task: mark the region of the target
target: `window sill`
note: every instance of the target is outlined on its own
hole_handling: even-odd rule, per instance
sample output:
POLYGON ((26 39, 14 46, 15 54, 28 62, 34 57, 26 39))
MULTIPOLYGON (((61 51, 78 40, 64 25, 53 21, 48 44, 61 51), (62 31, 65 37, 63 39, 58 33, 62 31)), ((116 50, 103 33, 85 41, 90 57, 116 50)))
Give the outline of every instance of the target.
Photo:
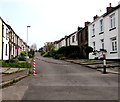
POLYGON ((94 37, 95 37, 95 35, 91 36, 94 37))
POLYGON ((110 54, 113 54, 118 52, 110 52, 110 54))
POLYGON ((111 31, 117 28, 115 27, 108 30, 111 31))
POLYGON ((103 34, 105 32, 100 32, 99 35, 103 34))

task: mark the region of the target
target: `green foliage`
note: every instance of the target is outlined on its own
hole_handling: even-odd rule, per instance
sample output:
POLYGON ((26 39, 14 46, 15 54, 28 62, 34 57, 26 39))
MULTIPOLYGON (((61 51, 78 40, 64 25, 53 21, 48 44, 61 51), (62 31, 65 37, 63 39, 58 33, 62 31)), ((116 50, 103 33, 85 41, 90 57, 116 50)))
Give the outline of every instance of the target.
POLYGON ((52 57, 54 57, 55 56, 57 51, 53 48, 52 47, 49 53, 49 56, 52 57))
POLYGON ((17 62, 9 63, 11 62, 8 63, 4 61, 2 63, 2 67, 11 67, 24 68, 31 68, 32 64, 27 62, 21 62, 23 63, 17 62))
POLYGON ((12 59, 4 61, 7 63, 12 63, 20 61, 17 59, 12 59))
POLYGON ((31 54, 34 56, 35 52, 34 50, 30 49, 30 52, 29 50, 28 55, 31 54))
POLYGON ((80 58, 80 54, 76 53, 72 53, 68 55, 68 58, 72 59, 70 58, 75 59, 76 59, 80 58))
POLYGON ((57 54, 53 57, 56 59, 59 59, 65 56, 62 54, 57 54))
POLYGON ((27 51, 23 51, 19 54, 22 56, 26 56, 27 51))
POLYGON ((62 54, 66 57, 73 56, 69 54, 74 54, 75 55, 80 53, 80 49, 79 46, 68 46, 66 47, 61 47, 57 52, 57 54, 62 54))
POLYGON ((26 57, 24 56, 18 56, 18 60, 21 61, 26 61, 26 57))
POLYGON ((35 55, 29 54, 28 53, 29 58, 33 58, 34 56, 35 55))
POLYGON ((88 54, 92 52, 93 52, 93 48, 89 46, 85 46, 87 47, 84 47, 85 52, 88 54))
POLYGON ((43 57, 50 57, 49 52, 47 52, 43 54, 43 57))

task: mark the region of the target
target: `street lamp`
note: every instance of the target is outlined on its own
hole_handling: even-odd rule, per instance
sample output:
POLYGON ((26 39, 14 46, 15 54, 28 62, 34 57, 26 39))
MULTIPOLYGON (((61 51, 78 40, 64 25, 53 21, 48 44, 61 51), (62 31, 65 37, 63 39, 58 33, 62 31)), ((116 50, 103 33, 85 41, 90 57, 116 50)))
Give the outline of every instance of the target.
MULTIPOLYGON (((28 28, 32 27, 31 26, 27 26, 27 47, 28 45, 28 28)), ((28 47, 27 49, 26 56, 27 60, 29 58, 28 53, 28 47)))

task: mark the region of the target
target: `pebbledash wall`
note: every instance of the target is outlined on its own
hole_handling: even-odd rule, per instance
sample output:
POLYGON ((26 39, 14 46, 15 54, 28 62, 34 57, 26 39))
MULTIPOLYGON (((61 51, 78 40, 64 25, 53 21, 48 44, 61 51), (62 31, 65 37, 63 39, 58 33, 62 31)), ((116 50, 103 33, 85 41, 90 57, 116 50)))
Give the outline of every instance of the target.
MULTIPOLYGON (((120 4, 117 4, 119 5, 113 8, 109 11, 109 10, 104 14, 100 17, 98 17, 88 26, 89 40, 89 46, 93 47, 94 51, 100 51, 100 49, 105 49, 107 51, 106 55, 106 59, 120 59, 120 4)), ((96 57, 100 58, 101 56, 102 58, 102 53, 99 53, 95 55, 92 54, 94 53, 90 53, 89 55, 89 59, 94 59, 96 57)))

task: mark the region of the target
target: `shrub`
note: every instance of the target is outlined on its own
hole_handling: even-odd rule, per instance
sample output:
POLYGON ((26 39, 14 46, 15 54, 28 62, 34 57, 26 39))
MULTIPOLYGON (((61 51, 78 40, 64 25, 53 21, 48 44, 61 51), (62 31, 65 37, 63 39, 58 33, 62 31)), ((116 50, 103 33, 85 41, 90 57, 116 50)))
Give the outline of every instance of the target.
POLYGON ((62 48, 58 49, 57 54, 62 54, 66 57, 70 56, 69 55, 69 54, 74 53, 80 53, 80 49, 79 46, 69 46, 65 47, 60 47, 62 48))
POLYGON ((68 55, 68 59, 69 58, 75 59, 80 58, 80 54, 76 53, 72 53, 68 55))
POLYGON ((61 57, 58 59, 62 60, 66 59, 66 57, 61 57))
POLYGON ((21 61, 26 61, 26 56, 18 56, 18 60, 21 61))
POLYGON ((49 52, 47 52, 43 54, 43 57, 50 57, 49 52))
POLYGON ((2 61, 2 66, 5 67, 12 67, 25 68, 31 68, 32 64, 27 62, 21 62, 23 63, 18 62, 10 63, 11 62, 7 63, 4 61, 3 63, 2 61))
POLYGON ((23 51, 19 54, 22 56, 26 56, 27 51, 23 51))
POLYGON ((49 53, 49 56, 52 57, 54 57, 55 56, 57 51, 53 48, 52 47, 49 53))
POLYGON ((4 61, 7 63, 12 63, 20 61, 17 59, 12 59, 4 61))
POLYGON ((86 46, 84 49, 87 54, 91 53, 92 51, 93 53, 93 48, 89 46, 86 46))
POLYGON ((30 52, 29 50, 28 55, 31 54, 34 56, 35 52, 34 50, 30 49, 30 52))
POLYGON ((65 56, 62 54, 57 54, 53 57, 56 59, 59 59, 65 56))
POLYGON ((35 55, 29 54, 28 53, 29 58, 33 58, 34 56, 35 55))

